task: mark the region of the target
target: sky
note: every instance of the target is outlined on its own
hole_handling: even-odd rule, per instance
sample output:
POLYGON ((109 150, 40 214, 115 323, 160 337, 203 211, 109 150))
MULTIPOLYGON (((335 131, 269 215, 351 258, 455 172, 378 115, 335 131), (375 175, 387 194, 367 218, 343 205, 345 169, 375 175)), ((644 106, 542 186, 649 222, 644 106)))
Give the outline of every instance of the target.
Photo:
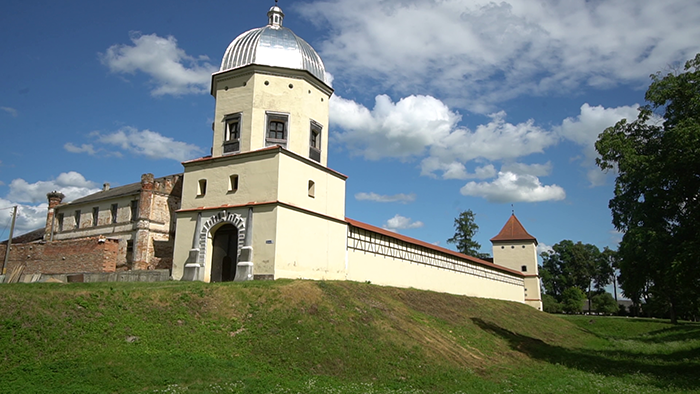
MULTIPOLYGON (((454 234, 454 217, 471 208, 480 229, 475 238, 484 253, 491 253, 490 238, 498 233, 513 211, 530 234, 538 238, 540 252, 565 239, 615 248, 622 236, 612 226, 608 202, 613 196, 615 173, 602 173, 595 165, 597 135, 623 118, 635 119, 653 72, 671 72, 700 51, 700 3, 695 0, 642 1, 638 0, 509 0, 498 2, 467 0, 347 0, 301 1, 281 0, 279 4, 286 14, 284 25, 311 44, 322 57, 335 90, 330 106, 329 167, 348 176, 345 216, 445 247, 455 247, 445 241, 454 234)), ((209 94, 210 74, 217 71, 228 44, 244 31, 265 25, 272 1, 24 1, 4 0, 0 7, 0 239, 8 238, 11 206, 19 205, 15 235, 45 226, 47 191, 63 191, 67 201, 98 191, 106 181, 114 187, 139 181, 143 172, 161 176, 183 172, 182 161, 207 155, 211 147, 214 100, 209 94)))

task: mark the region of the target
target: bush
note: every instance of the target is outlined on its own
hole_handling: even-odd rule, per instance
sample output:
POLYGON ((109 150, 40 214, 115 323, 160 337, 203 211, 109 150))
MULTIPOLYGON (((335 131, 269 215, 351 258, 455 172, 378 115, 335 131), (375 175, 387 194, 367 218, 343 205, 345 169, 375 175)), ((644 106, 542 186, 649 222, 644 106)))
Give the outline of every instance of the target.
POLYGON ((545 293, 542 297, 543 306, 543 310, 548 313, 562 313, 562 306, 553 296, 545 293))
POLYGON ((585 299, 584 293, 578 288, 574 287, 570 287, 565 290, 562 294, 562 310, 567 313, 582 313, 583 309, 583 303, 585 299))
POLYGON ((619 311, 617 304, 610 293, 605 292, 600 294, 596 295, 591 299, 593 308, 597 313, 608 314, 613 314, 619 311))

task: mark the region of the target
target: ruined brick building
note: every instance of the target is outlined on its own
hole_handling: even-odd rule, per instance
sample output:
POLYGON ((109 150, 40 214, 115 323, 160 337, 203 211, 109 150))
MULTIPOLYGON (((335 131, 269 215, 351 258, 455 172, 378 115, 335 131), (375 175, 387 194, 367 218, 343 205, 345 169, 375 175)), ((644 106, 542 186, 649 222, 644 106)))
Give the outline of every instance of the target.
POLYGON ((115 264, 115 270, 130 270, 169 269, 172 265, 175 228, 175 213, 180 207, 182 183, 182 173, 154 179, 153 174, 143 174, 140 182, 112 188, 106 183, 101 191, 66 204, 62 203, 63 195, 59 192, 48 193, 49 208, 44 236, 44 241, 62 241, 98 237, 106 238, 118 241, 119 246, 115 264))

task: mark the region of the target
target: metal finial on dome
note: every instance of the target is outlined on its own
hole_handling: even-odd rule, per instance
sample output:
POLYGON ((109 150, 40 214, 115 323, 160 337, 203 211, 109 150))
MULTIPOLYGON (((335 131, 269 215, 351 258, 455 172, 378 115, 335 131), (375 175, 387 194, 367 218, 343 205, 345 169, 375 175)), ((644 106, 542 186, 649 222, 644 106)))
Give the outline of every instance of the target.
POLYGON ((277 28, 282 27, 282 23, 284 18, 284 14, 280 7, 278 7, 276 0, 274 6, 270 8, 267 14, 268 18, 268 25, 274 27, 272 28, 277 28))

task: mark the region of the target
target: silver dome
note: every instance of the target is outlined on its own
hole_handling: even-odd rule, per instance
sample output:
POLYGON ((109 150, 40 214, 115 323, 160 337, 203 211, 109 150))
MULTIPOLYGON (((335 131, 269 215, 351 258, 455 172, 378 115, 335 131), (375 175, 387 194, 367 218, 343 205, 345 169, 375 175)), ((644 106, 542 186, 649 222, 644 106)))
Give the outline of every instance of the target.
POLYGON ((278 6, 273 6, 268 12, 268 25, 260 28, 252 29, 243 33, 231 42, 224 55, 221 65, 220 71, 230 70, 252 64, 256 64, 295 69, 306 70, 320 80, 328 84, 325 78, 325 68, 320 57, 308 43, 296 35, 289 29, 282 26, 284 14, 278 6))

